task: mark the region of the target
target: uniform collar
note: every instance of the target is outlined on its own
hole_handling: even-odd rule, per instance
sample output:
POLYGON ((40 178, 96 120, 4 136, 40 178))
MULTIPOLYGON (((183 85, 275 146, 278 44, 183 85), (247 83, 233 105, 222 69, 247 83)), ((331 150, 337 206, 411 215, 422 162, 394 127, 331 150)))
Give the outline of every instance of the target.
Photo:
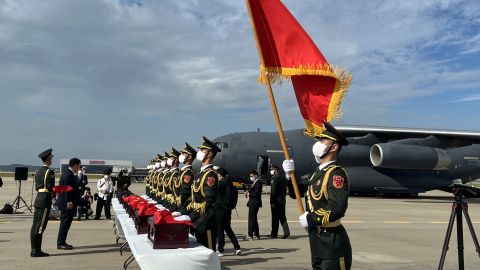
POLYGON ((209 165, 202 166, 200 171, 202 172, 206 170, 208 168, 213 166, 213 164, 207 164, 209 165))
POLYGON ((183 171, 187 169, 188 168, 192 167, 192 165, 185 165, 180 169, 183 171))
POLYGON ((335 159, 334 161, 330 161, 325 163, 323 163, 319 165, 319 169, 320 171, 328 166, 333 163, 336 162, 335 159))
POLYGON ((43 167, 45 167, 49 169, 49 166, 44 164, 43 167))

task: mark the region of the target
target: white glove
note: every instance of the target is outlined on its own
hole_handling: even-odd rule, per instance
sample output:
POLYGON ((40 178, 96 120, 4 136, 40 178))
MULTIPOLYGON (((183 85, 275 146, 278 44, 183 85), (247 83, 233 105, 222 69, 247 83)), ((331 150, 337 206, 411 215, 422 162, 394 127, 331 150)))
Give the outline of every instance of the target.
POLYGON ((156 205, 157 209, 161 210, 165 210, 166 208, 161 205, 157 204, 159 205, 156 205))
POLYGON ((179 212, 176 211, 172 213, 172 216, 177 217, 181 216, 182 214, 179 212))
POLYGON ((293 171, 295 170, 294 161, 293 159, 289 160, 284 160, 282 164, 283 169, 288 175, 288 173, 293 171))
POLYGON ((308 227, 308 223, 307 218, 308 212, 303 213, 300 217, 299 215, 299 220, 301 225, 303 228, 307 228, 308 227))
POLYGON ((174 217, 174 220, 179 221, 191 221, 190 217, 187 215, 180 215, 182 216, 174 217))

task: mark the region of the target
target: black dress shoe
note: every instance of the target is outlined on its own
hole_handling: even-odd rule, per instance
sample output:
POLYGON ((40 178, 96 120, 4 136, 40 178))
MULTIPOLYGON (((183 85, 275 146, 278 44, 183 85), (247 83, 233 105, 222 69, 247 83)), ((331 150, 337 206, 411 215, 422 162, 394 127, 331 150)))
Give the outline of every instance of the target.
POLYGON ((267 238, 273 238, 274 239, 278 237, 279 236, 273 235, 267 235, 267 238))
POLYGON ((64 244, 59 244, 61 245, 57 245, 57 249, 60 250, 72 250, 73 248, 73 246, 72 245, 64 244))
POLYGON ((286 234, 281 237, 283 239, 287 239, 290 235, 291 234, 286 234))
POLYGON ((32 251, 30 255, 30 257, 48 257, 49 255, 49 254, 42 251, 32 251))

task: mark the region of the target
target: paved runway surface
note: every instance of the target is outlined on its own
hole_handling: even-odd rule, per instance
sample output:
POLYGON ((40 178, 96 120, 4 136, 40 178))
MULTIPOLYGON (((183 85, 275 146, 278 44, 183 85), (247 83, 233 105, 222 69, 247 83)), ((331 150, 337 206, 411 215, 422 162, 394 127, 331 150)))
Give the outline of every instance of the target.
MULTIPOLYGON (((436 269, 441 252, 451 207, 452 196, 448 193, 434 191, 421 195, 419 199, 355 197, 350 198, 348 211, 343 223, 349 234, 353 248, 353 269, 436 269)), ((76 248, 71 251, 56 251, 56 239, 59 221, 50 221, 44 236, 43 249, 52 255, 47 258, 30 258, 29 232, 32 220, 32 213, 11 215, 0 215, 0 269, 121 269, 124 260, 128 255, 120 256, 114 238, 111 221, 104 220, 96 221, 74 221, 67 242, 76 248)), ((224 269, 310 269, 310 255, 307 235, 297 221, 298 213, 294 199, 288 201, 287 216, 292 234, 289 239, 263 239, 255 241, 240 241, 244 256, 232 256, 233 246, 227 241, 226 254, 221 260, 224 269)), ((234 211, 232 219, 234 230, 240 238, 247 232, 247 211, 245 198, 241 193, 238 208, 238 219, 234 211)), ((465 255, 466 269, 479 269, 480 259, 476 254, 468 229, 465 224, 465 255)), ((0 204, 13 201, 17 195, 16 186, 13 180, 6 178, 4 187, 0 189, 0 204)), ((470 214, 476 229, 480 235, 480 199, 469 200, 470 214)), ((259 213, 261 235, 270 234, 270 209, 264 206, 259 213)), ((456 239, 454 232, 447 258, 445 269, 457 269, 456 239)), ((22 186, 22 196, 30 204, 32 183, 31 179, 22 186)), ((143 184, 134 184, 132 189, 141 195, 143 184)), ((268 194, 263 197, 263 204, 268 206, 268 194)), ((134 262, 128 269, 140 269, 134 262)))

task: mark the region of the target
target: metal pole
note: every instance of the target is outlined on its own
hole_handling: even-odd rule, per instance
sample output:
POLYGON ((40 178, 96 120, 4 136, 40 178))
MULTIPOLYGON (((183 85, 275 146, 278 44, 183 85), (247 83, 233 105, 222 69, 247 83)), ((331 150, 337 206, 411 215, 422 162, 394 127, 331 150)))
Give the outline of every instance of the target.
MULTIPOLYGON (((267 80, 266 87, 267 87, 267 91, 273 112, 276 125, 280 139, 282 147, 285 157, 285 159, 290 160, 291 158, 287 147, 285 138, 281 122, 279 116, 278 111, 272 89, 270 81, 266 75, 267 80)), ((289 174, 294 190, 299 211, 302 215, 305 212, 298 187, 296 179, 294 172, 290 172, 289 174)), ((255 39, 258 53, 262 67, 264 62, 263 55, 259 44, 255 26, 253 19, 250 5, 249 0, 246 0, 246 3, 249 14, 251 20, 251 24, 255 39)))
MULTIPOLYGON (((279 116, 272 88, 269 80, 267 78, 267 84, 266 84, 270 102, 271 104, 272 110, 280 139, 282 147, 285 157, 285 159, 289 160, 291 159, 286 142, 282 126, 279 116)), ((301 198, 296 179, 294 172, 290 172, 289 174, 294 190, 296 198, 298 208, 301 214, 305 212, 301 198)))

